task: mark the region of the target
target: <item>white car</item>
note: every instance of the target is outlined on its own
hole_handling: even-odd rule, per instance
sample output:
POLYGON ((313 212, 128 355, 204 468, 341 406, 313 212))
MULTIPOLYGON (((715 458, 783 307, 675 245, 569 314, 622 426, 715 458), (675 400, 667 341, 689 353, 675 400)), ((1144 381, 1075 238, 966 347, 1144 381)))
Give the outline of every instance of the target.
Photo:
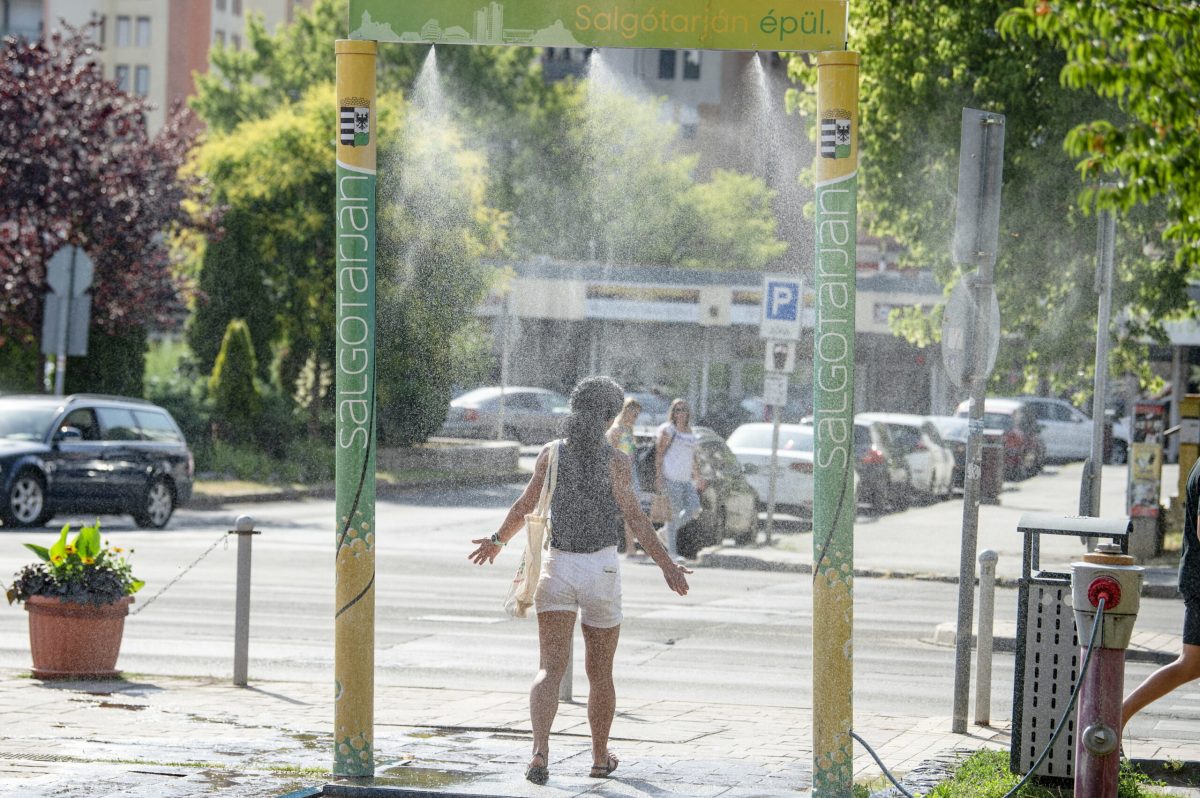
MULTIPOLYGON (((813 465, 815 440, 813 426, 797 424, 781 424, 777 452, 776 483, 775 499, 777 508, 786 513, 809 516, 812 510, 814 487, 813 465)), ((741 465, 745 478, 754 490, 761 505, 768 500, 773 432, 773 423, 750 423, 739 426, 728 438, 727 445, 741 465)))
POLYGON ((861 413, 856 415, 856 420, 878 422, 886 427, 891 442, 904 457, 910 471, 910 485, 914 491, 932 498, 941 498, 949 496, 952 490, 955 465, 953 450, 942 439, 935 425, 924 416, 896 413, 861 413))
MULTIPOLYGON (((1037 423, 1045 448, 1045 455, 1048 460, 1062 462, 1087 459, 1091 454, 1093 425, 1091 417, 1064 400, 1048 397, 1018 396, 1009 398, 1026 406, 1037 423)), ((1128 446, 1128 429, 1123 420, 1118 420, 1112 425, 1113 448, 1112 457, 1115 462, 1125 462, 1128 446)))

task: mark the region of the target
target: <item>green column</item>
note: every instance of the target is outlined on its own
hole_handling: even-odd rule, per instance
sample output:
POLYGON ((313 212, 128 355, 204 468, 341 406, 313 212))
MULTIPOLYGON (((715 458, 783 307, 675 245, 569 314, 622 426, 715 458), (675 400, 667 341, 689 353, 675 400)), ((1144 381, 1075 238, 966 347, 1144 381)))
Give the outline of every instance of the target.
POLYGON ((349 776, 374 775, 373 729, 375 564, 375 300, 376 140, 375 73, 376 45, 375 41, 336 41, 337 145, 336 227, 337 241, 336 282, 336 430, 335 453, 336 482, 334 774, 349 776))
POLYGON ((853 530, 856 504, 853 488, 856 271, 857 115, 858 55, 849 51, 818 54, 818 150, 816 160, 816 201, 814 281, 816 296, 816 316, 814 336, 814 419, 816 434, 813 557, 813 788, 815 798, 851 798, 853 782, 852 724, 853 652, 853 530))

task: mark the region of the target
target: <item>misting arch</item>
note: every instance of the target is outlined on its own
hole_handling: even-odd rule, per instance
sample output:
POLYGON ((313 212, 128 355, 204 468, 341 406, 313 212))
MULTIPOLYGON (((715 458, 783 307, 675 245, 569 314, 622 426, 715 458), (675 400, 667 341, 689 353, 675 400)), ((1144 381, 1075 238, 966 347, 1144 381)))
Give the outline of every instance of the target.
POLYGON ((816 52, 819 143, 816 165, 814 284, 816 296, 813 367, 817 467, 813 525, 813 794, 849 798, 852 787, 852 594, 854 508, 852 478, 857 168, 857 54, 846 51, 847 0, 740 0, 729 10, 707 0, 536 0, 507 5, 490 0, 350 0, 350 38, 336 42, 338 120, 337 158, 336 553, 334 773, 346 776, 373 776, 375 516, 375 334, 376 42, 816 52))

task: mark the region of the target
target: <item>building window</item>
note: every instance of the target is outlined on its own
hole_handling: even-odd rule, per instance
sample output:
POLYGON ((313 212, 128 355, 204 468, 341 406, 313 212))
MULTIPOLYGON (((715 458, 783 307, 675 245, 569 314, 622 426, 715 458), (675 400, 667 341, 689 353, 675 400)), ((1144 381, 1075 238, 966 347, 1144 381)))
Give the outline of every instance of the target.
POLYGON ((676 72, 676 52, 673 50, 660 50, 659 55, 658 78, 662 80, 674 80, 676 72))
POLYGON ((120 64, 115 66, 114 71, 114 78, 120 91, 124 92, 128 92, 129 88, 129 65, 120 64))
POLYGON ((148 95, 149 91, 149 67, 144 65, 138 65, 135 71, 135 93, 139 96, 144 97, 148 95))
POLYGON ((98 19, 98 27, 97 32, 98 42, 102 47, 106 45, 107 21, 107 15, 100 15, 98 19))
POLYGON ((222 30, 217 30, 214 35, 214 41, 218 46, 223 47, 225 44, 225 32, 222 30))
POLYGON ((223 12, 227 9, 227 4, 226 0, 215 0, 215 7, 217 11, 223 12))
POLYGON ((242 0, 231 0, 231 10, 233 15, 237 16, 241 16, 242 12, 242 0))
POLYGON ((151 21, 149 17, 143 16, 138 16, 136 22, 135 42, 138 47, 149 47, 151 43, 151 21))
POLYGON ((683 71, 682 78, 685 80, 699 80, 700 76, 700 68, 701 50, 685 50, 683 54, 683 71))
POLYGON ((241 47, 241 37, 237 34, 231 34, 230 39, 232 48, 237 51, 240 51, 241 47))
POLYGON ((131 42, 131 18, 128 16, 118 16, 116 23, 116 46, 121 47, 129 46, 131 42))

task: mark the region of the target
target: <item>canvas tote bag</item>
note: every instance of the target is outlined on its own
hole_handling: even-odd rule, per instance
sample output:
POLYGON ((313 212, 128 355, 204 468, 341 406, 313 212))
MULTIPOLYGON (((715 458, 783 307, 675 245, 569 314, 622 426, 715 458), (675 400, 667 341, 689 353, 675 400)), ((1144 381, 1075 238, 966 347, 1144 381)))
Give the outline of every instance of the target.
POLYGON ((556 441, 550 451, 546 478, 543 483, 537 504, 533 512, 525 516, 525 527, 527 534, 526 546, 504 603, 504 609, 509 616, 516 618, 527 617, 527 612, 533 605, 541 568, 542 551, 549 548, 550 537, 549 520, 550 506, 556 482, 560 441, 556 441))

